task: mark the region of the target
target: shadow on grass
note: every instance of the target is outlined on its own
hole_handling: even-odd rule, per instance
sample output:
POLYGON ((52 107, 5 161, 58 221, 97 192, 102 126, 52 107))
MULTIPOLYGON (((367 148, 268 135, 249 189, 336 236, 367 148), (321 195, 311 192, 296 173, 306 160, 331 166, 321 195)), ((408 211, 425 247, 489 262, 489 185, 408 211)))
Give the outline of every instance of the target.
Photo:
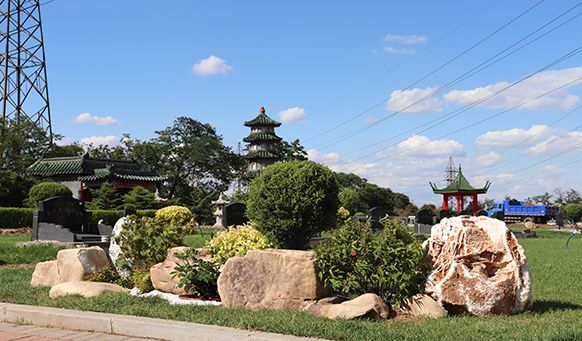
POLYGON ((582 306, 580 305, 557 301, 534 301, 532 311, 538 313, 547 313, 555 311, 574 310, 578 310, 582 309, 582 306))

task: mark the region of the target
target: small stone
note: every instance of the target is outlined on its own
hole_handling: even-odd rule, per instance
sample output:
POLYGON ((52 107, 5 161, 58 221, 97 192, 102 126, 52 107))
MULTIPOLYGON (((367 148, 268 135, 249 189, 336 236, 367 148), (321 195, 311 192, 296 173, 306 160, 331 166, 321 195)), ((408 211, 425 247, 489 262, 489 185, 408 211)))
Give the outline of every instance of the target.
POLYGON ((321 300, 307 308, 308 313, 313 316, 323 316, 331 319, 340 318, 349 319, 362 316, 366 316, 373 319, 387 319, 390 314, 390 308, 377 294, 367 293, 354 299, 335 304, 328 300, 321 300))
POLYGON ((49 295, 52 299, 61 296, 78 294, 86 297, 90 297, 113 293, 129 293, 129 290, 117 285, 111 283, 75 281, 58 284, 51 288, 49 295))
POLYGON ((411 298, 407 299, 404 304, 402 308, 403 311, 411 315, 418 316, 426 316, 431 318, 435 318, 444 317, 448 315, 447 309, 445 309, 437 302, 431 297, 425 294, 417 294, 411 298))
POLYGON ((50 261, 40 262, 36 264, 35 268, 30 285, 34 287, 41 286, 45 286, 52 287, 60 283, 59 273, 57 266, 57 260, 50 261))

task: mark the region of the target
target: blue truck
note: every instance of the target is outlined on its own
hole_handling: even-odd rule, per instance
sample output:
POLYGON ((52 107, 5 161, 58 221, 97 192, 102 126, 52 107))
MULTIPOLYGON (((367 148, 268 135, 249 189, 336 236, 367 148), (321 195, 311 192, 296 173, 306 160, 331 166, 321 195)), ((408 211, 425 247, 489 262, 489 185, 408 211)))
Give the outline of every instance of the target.
POLYGON ((544 224, 549 220, 555 218, 559 211, 559 208, 555 206, 539 205, 534 205, 526 204, 522 201, 512 201, 506 200, 504 201, 491 203, 486 210, 489 217, 494 217, 499 219, 503 219, 506 223, 525 222, 529 221, 544 224))

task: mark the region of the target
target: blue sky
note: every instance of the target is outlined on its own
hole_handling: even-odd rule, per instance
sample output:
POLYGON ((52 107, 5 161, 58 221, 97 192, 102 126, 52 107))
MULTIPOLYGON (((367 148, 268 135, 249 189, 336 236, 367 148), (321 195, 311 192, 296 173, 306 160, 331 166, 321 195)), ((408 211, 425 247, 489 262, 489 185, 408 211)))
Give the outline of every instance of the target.
POLYGON ((187 116, 214 126, 233 151, 250 130, 242 124, 256 116, 263 105, 269 116, 283 123, 276 133, 288 142, 298 138, 308 151, 310 160, 321 162, 336 171, 353 172, 379 185, 408 195, 418 205, 441 202, 441 197, 432 193, 428 181, 444 186, 444 170, 450 157, 463 166, 463 173, 475 187, 483 186, 488 179, 492 184, 486 197, 500 200, 507 194, 520 200, 558 188, 582 190, 581 170, 582 122, 582 84, 582 54, 568 54, 582 46, 582 7, 574 1, 363 1, 211 1, 112 1, 56 0, 41 6, 53 131, 64 135, 63 144, 75 141, 115 145, 125 132, 142 141, 156 136, 154 132, 171 125, 174 117, 187 116))

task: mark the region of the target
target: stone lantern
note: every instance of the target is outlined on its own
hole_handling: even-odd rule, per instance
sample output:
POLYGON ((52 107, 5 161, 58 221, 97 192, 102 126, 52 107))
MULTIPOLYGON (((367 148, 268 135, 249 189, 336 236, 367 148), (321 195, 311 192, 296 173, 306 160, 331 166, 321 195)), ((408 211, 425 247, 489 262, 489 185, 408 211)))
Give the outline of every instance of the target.
POLYGON ((223 210, 224 206, 230 203, 230 202, 223 199, 223 193, 220 193, 219 199, 215 201, 212 201, 212 205, 213 204, 217 205, 217 208, 214 214, 216 217, 216 222, 213 227, 224 227, 224 223, 223 210))

